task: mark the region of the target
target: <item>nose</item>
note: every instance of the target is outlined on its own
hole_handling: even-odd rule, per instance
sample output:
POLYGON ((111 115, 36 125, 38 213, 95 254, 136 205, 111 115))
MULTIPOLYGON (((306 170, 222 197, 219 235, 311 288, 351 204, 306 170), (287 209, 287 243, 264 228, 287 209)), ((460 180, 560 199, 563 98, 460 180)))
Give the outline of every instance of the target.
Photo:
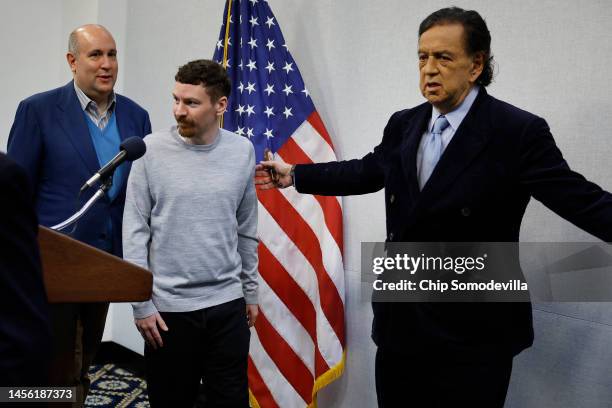
POLYGON ((102 58, 102 63, 101 68, 104 69, 108 70, 111 69, 113 61, 112 57, 108 56, 109 55, 104 55, 102 58))
POLYGON ((422 69, 425 74, 428 75, 433 75, 437 73, 437 65, 435 57, 429 55, 422 69))
POLYGON ((183 103, 179 101, 180 102, 175 102, 174 108, 174 112, 175 116, 180 117, 184 117, 186 114, 185 107, 183 103))

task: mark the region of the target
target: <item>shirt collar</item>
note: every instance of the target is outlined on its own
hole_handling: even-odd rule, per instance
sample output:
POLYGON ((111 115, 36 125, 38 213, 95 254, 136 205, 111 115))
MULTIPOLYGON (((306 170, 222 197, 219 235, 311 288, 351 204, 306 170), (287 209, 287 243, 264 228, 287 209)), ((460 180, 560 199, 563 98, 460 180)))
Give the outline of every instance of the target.
MULTIPOLYGON (((81 107, 83 111, 86 111, 89 105, 92 104, 97 113, 98 108, 96 103, 83 92, 78 86, 74 80, 73 82, 74 88, 81 107)), ((116 96, 113 90, 109 98, 110 102, 108 106, 107 111, 113 111, 116 101, 116 96)))
MULTIPOLYGON (((475 100, 478 94, 480 87, 477 85, 472 87, 468 94, 462 102, 457 108, 450 112, 444 115, 448 121, 451 128, 456 132, 475 100)), ((433 106, 432 113, 432 117, 428 129, 430 133, 436 120, 442 114, 433 106)))

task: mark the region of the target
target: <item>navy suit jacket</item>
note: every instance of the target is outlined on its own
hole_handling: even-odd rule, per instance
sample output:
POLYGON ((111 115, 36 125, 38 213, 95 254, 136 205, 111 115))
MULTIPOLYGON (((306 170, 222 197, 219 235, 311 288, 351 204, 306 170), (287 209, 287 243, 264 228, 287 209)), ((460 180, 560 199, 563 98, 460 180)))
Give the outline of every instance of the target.
MULTIPOLYGON (((19 104, 8 142, 8 155, 25 168, 34 188, 36 209, 41 225, 50 226, 65 220, 77 210, 95 193, 96 189, 90 189, 77 200, 80 188, 100 167, 84 114, 71 81, 65 86, 29 97, 19 104)), ((121 231, 122 219, 125 197, 125 187, 130 163, 119 193, 112 201, 105 195, 79 222, 72 236, 80 241, 102 248, 108 245, 107 228, 109 217, 112 223, 111 252, 118 256, 122 256, 121 231)), ((152 132, 148 113, 133 101, 117 93, 115 109, 116 120, 121 140, 134 136, 143 137, 152 132)))
MULTIPOLYGON (((524 213, 531 196, 567 220, 605 241, 612 242, 612 196, 570 169, 556 145, 545 120, 494 98, 481 88, 476 100, 446 149, 427 183, 421 191, 418 185, 416 158, 419 143, 431 116, 432 107, 429 103, 395 113, 386 126, 381 144, 363 158, 349 161, 295 166, 296 189, 301 192, 329 195, 363 194, 385 189, 387 241, 418 242, 517 242, 524 213)), ((533 338, 531 307, 529 303, 374 303, 373 339, 378 346, 417 351, 431 347, 453 351, 455 355, 477 356, 492 353, 517 353, 531 345, 533 338)))
POLYGON ((0 204, 0 248, 2 254, 0 258, 0 386, 17 385, 42 385, 46 379, 46 370, 50 354, 51 334, 47 301, 44 286, 37 238, 38 228, 37 218, 33 207, 31 190, 26 174, 18 165, 4 155, 0 153, 0 190, 3 194, 0 204))

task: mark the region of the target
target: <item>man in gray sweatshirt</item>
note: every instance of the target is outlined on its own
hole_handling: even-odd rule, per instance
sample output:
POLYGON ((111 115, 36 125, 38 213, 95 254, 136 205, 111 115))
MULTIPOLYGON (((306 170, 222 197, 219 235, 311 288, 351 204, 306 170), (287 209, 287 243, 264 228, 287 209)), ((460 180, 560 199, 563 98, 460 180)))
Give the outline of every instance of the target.
POLYGON ((123 224, 123 247, 126 260, 148 269, 153 273, 153 295, 151 301, 133 304, 135 324, 145 340, 146 376, 151 407, 192 407, 197 397, 200 383, 203 379, 206 402, 212 406, 248 407, 247 365, 250 330, 258 314, 257 297, 257 200, 253 182, 255 162, 253 146, 247 139, 219 128, 219 118, 226 109, 230 88, 230 82, 224 69, 214 61, 197 60, 180 67, 175 77, 173 113, 178 124, 168 130, 156 132, 146 138, 147 154, 133 165, 128 182, 123 224))

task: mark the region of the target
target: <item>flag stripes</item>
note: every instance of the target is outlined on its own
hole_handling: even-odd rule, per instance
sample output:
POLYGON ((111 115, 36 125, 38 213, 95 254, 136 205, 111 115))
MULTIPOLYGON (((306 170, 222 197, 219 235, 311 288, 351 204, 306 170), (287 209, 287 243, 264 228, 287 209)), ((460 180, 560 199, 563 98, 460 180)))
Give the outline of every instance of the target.
POLYGON ((279 191, 272 190, 258 194, 259 201, 268 210, 287 236, 298 248, 304 255, 315 271, 320 294, 321 305, 324 313, 332 327, 341 344, 344 345, 344 305, 336 286, 325 269, 323 263, 322 249, 314 232, 301 216, 279 191))
MULTIPOLYGON (((338 377, 343 371, 346 352, 345 346, 343 242, 341 201, 336 197, 300 195, 292 187, 284 190, 258 191, 259 233, 260 315, 252 331, 248 370, 251 405, 262 408, 314 407, 317 391, 338 377)), ((232 83, 232 90, 222 124, 224 128, 249 139, 253 144, 258 162, 262 159, 265 150, 270 149, 278 157, 292 163, 310 163, 335 161, 336 157, 331 139, 314 105, 267 0, 227 0, 219 37, 213 58, 225 66, 232 83)))

